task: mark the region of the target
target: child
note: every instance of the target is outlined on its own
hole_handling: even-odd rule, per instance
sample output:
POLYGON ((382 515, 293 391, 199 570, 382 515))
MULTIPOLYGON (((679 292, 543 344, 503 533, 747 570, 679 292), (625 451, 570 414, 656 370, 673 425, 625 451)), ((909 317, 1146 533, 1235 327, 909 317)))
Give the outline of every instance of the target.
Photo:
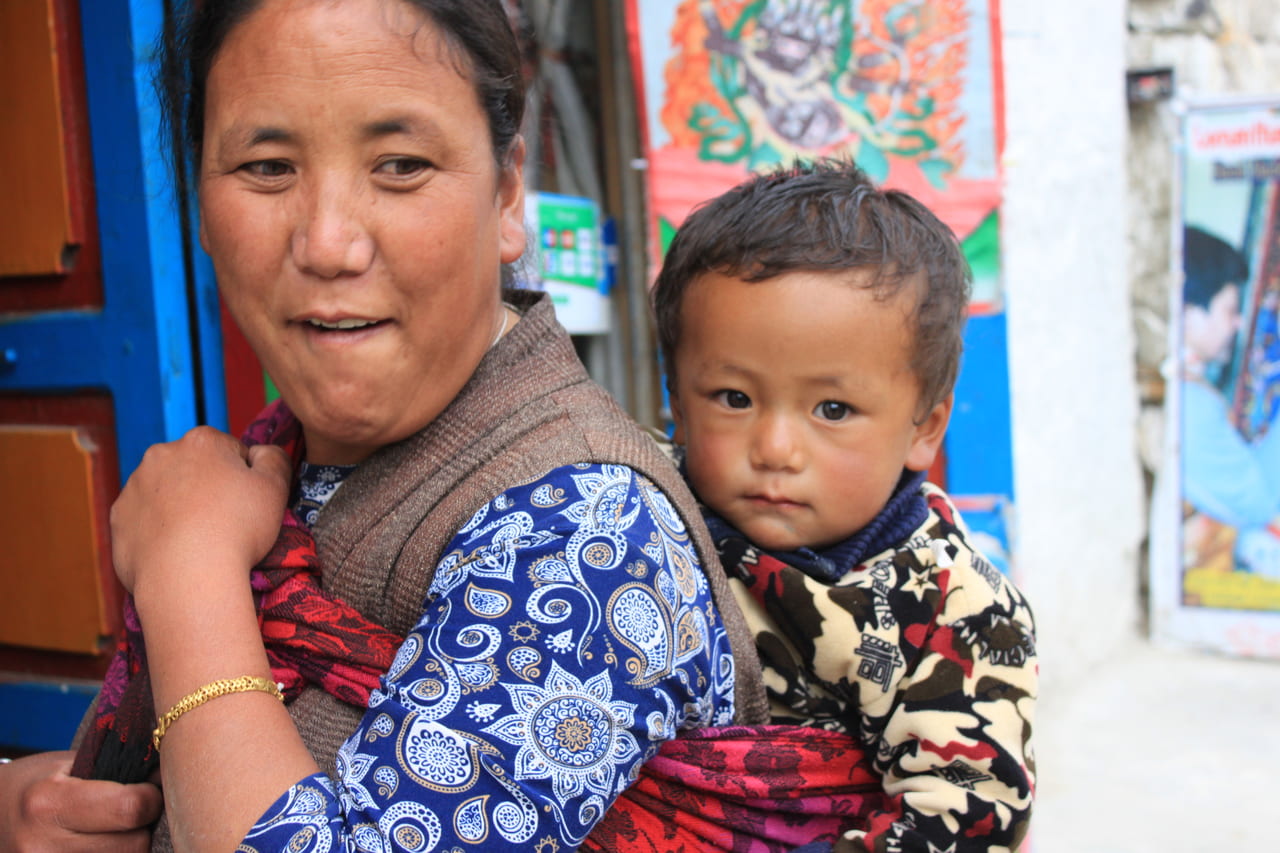
POLYGON ((1029 743, 1038 680, 1031 611, 1019 591, 975 550, 952 503, 924 477, 943 440, 952 406, 970 278, 967 265, 949 229, 908 194, 879 190, 852 163, 824 161, 755 177, 695 211, 677 233, 654 289, 655 309, 669 380, 676 443, 683 446, 686 475, 701 501, 727 573, 747 586, 736 590, 757 640, 774 721, 850 733, 862 743, 883 789, 883 805, 834 843, 835 851, 1014 851, 1027 831, 1035 768, 1029 743))

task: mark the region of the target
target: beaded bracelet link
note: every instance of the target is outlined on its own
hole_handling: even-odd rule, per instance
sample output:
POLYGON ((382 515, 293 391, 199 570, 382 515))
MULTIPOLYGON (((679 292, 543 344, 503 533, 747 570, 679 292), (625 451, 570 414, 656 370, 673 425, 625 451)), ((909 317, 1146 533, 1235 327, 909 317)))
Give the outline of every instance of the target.
POLYGON ((214 698, 234 693, 257 691, 266 692, 283 702, 282 685, 267 678, 251 676, 241 676, 236 678, 216 680, 183 697, 160 719, 153 733, 153 745, 158 752, 161 740, 168 729, 182 715, 214 698))

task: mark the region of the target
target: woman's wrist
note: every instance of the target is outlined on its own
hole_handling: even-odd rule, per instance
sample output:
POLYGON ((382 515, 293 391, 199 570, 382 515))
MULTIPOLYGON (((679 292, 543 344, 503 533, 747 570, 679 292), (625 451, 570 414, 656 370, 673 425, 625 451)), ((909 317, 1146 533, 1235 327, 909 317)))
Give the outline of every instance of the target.
POLYGON ((205 558, 172 562, 166 567, 154 566, 150 571, 138 572, 132 593, 135 605, 145 629, 162 619, 185 623, 216 625, 221 614, 254 607, 250 577, 251 568, 232 558, 205 558), (174 568, 179 562, 186 563, 181 569, 174 568))
POLYGON ((144 585, 135 591, 135 603, 147 643, 156 710, 161 713, 185 695, 212 681, 243 676, 268 676, 270 671, 261 637, 251 589, 246 570, 242 579, 234 579, 216 572, 208 572, 181 589, 159 584, 152 589, 144 585))

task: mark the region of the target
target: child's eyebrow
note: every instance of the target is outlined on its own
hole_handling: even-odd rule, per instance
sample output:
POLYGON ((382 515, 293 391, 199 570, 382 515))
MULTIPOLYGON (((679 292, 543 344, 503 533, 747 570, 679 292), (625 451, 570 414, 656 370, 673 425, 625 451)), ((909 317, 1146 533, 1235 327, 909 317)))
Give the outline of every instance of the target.
POLYGON ((710 361, 701 365, 701 371, 706 372, 713 373, 717 375, 727 375, 747 378, 754 378, 759 373, 745 367, 731 363, 722 361, 710 361))
POLYGON ((796 381, 810 387, 820 389, 830 389, 847 393, 852 392, 865 385, 865 381, 859 373, 855 372, 837 374, 816 374, 798 377, 796 381))
POLYGON ((804 380, 810 384, 827 386, 839 388, 845 387, 850 384, 847 377, 820 375, 808 377, 804 380))
MULTIPOLYGON (((859 384, 858 377, 854 375, 820 374, 815 375, 794 377, 793 381, 812 386, 828 387, 838 389, 849 388, 859 384)), ((706 365, 704 369, 710 370, 718 374, 734 376, 750 379, 769 376, 769 370, 759 370, 728 362, 719 362, 706 365)))

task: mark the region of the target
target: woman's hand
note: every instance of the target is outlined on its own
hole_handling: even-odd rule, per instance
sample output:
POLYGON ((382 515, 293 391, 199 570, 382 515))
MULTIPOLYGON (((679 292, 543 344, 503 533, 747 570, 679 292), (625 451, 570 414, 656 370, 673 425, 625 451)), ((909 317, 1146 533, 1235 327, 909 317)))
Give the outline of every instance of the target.
MULTIPOLYGON (((269 550, 279 534, 290 475, 289 458, 278 446, 245 447, 230 436, 211 428, 197 428, 176 442, 151 447, 111 510, 114 566, 123 584, 132 592, 146 641, 153 702, 158 712, 170 708, 191 692, 218 679, 272 674, 260 632, 249 580, 250 570, 269 550)), ((188 711, 165 733, 160 750, 163 762, 165 806, 176 849, 232 850, 265 809, 294 783, 319 771, 282 703, 259 691, 230 693, 188 711)))
POLYGON ((141 585, 165 590, 191 577, 191 572, 218 566, 243 567, 246 571, 265 555, 277 537, 288 490, 291 463, 279 447, 261 446, 247 448, 231 436, 209 427, 197 427, 175 442, 151 446, 111 510, 113 556, 116 572, 125 588, 134 593, 141 585))
POLYGON ((150 827, 162 810, 162 797, 158 787, 149 783, 124 785, 113 782, 79 779, 68 775, 73 755, 69 752, 49 752, 30 756, 0 766, 0 853, 36 851, 100 851, 114 853, 145 853, 150 847, 150 827))

